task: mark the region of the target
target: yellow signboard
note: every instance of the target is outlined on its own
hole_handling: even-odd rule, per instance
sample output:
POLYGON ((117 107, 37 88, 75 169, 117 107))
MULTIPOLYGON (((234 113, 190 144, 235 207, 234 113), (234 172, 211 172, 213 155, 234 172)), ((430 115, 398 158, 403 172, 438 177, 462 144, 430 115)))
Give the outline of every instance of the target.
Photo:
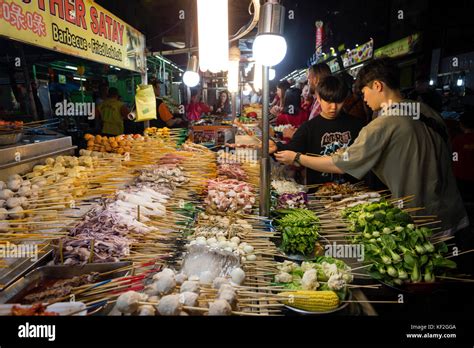
POLYGON ((413 53, 416 49, 417 44, 420 42, 420 34, 414 34, 407 37, 375 50, 374 57, 378 58, 382 56, 392 57, 396 57, 404 55, 413 53))
POLYGON ((139 72, 146 72, 145 49, 145 36, 91 0, 0 0, 0 35, 16 40, 75 56, 139 72))

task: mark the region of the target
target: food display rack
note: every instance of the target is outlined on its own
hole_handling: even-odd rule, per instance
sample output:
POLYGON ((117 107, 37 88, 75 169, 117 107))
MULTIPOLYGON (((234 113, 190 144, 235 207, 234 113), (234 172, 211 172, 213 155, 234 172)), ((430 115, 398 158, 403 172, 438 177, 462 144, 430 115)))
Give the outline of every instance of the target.
MULTIPOLYGON (((77 147, 72 145, 72 139, 68 136, 66 137, 57 133, 50 135, 37 135, 25 136, 23 140, 19 143, 0 147, 0 180, 6 180, 11 174, 23 174, 31 171, 33 167, 48 157, 55 157, 61 155, 73 155, 77 147)), ((6 259, 8 267, 0 269, 0 290, 3 290, 27 272, 37 267, 51 257, 52 248, 47 246, 42 249, 38 248, 38 259, 33 261, 31 258, 14 258, 6 259)), ((41 243, 40 240, 35 243, 41 243)))
POLYGON ((0 180, 4 180, 13 174, 22 174, 30 171, 38 163, 48 157, 53 157, 61 155, 73 155, 77 147, 72 145, 72 138, 68 136, 56 135, 38 135, 26 136, 20 143, 0 147, 0 180))

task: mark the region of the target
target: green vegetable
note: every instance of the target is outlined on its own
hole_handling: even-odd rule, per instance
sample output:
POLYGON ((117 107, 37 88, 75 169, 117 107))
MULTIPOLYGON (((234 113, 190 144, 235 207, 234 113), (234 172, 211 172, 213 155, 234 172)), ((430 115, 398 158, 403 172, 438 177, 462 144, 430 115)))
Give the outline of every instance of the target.
POLYGON ((398 271, 398 278, 402 280, 406 280, 410 277, 408 277, 408 274, 403 268, 399 268, 398 271))
POLYGON ((392 262, 391 258, 389 256, 385 255, 381 255, 382 262, 387 265, 390 265, 392 262))
POLYGON ((389 248, 389 252, 391 257, 393 261, 393 263, 398 263, 402 261, 402 258, 397 254, 391 250, 389 248))
POLYGON ((403 280, 399 278, 398 279, 394 279, 393 281, 395 284, 400 286, 403 285, 403 280))
POLYGON ((398 278, 398 271, 392 266, 388 266, 387 269, 387 274, 394 278, 398 278))
POLYGON ((411 269, 415 266, 416 262, 416 260, 412 253, 408 251, 409 252, 405 252, 404 257, 404 263, 411 269))
POLYGON ((430 253, 435 251, 434 245, 429 242, 426 242, 423 246, 426 251, 426 252, 430 253))
POLYGON ((429 259, 428 256, 429 255, 424 254, 426 255, 422 255, 420 258, 420 266, 422 266, 427 263, 429 259))
POLYGON ((285 215, 276 221, 278 228, 282 233, 282 242, 281 247, 284 252, 289 253, 293 253, 306 255, 310 254, 314 251, 317 240, 319 236, 318 232, 319 230, 319 220, 313 212, 305 209, 292 209, 280 211, 278 212, 285 215))
POLYGON ((415 265, 414 265, 412 270, 411 277, 410 277, 412 282, 419 282, 421 280, 421 276, 419 268, 418 263, 415 262, 415 265))
POLYGON ((421 255, 425 253, 426 252, 425 248, 421 245, 416 245, 415 248, 416 252, 421 255))
POLYGON ((352 242, 362 244, 365 249, 365 261, 374 264, 370 273, 374 278, 381 279, 389 284, 401 284, 408 281, 416 282, 423 281, 433 281, 437 272, 442 272, 446 268, 451 269, 457 267, 453 261, 445 259, 441 256, 449 251, 445 243, 432 244, 429 240, 433 233, 431 229, 426 227, 416 228, 410 215, 387 201, 383 200, 379 202, 362 204, 343 210, 342 215, 349 223, 348 230, 357 235, 348 237, 352 242))
POLYGON ((436 258, 432 261, 434 267, 445 268, 454 269, 456 268, 456 264, 454 261, 444 258, 440 257, 442 258, 436 258))

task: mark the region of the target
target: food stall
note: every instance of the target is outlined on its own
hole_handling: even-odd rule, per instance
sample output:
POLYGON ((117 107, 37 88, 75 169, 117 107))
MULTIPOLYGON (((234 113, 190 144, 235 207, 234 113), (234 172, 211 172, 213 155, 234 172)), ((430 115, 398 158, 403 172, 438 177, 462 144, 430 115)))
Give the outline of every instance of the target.
MULTIPOLYGON (((4 219, 13 217, 20 221, 25 217, 22 212, 10 213, 11 209, 26 210, 31 204, 31 187, 36 186, 24 176, 48 161, 74 155, 77 148, 70 137, 57 132, 58 121, 49 118, 50 109, 46 110, 45 120, 34 120, 39 116, 34 111, 34 96, 36 91, 32 92, 30 84, 30 67, 35 82, 45 68, 46 76, 54 74, 55 67, 65 74, 58 77, 58 82, 64 84, 66 80, 65 72, 69 71, 81 85, 85 79, 85 69, 77 64, 57 61, 59 57, 69 57, 77 63, 81 61, 77 57, 99 63, 118 72, 122 68, 140 73, 146 77, 146 62, 144 54, 144 36, 140 33, 100 6, 90 1, 81 2, 78 7, 70 4, 49 8, 45 4, 34 2, 8 1, 2 3, 0 36, 2 41, 9 40, 18 43, 20 55, 14 60, 15 72, 10 83, 17 89, 17 83, 23 83, 25 87, 24 100, 15 96, 26 103, 25 114, 16 112, 8 114, 8 106, 1 114, 10 121, 0 121, 0 151, 2 158, 0 165, 0 178, 3 184, 4 196, 2 206, 4 219), (48 63, 44 66, 40 65, 41 59, 31 58, 29 67, 23 44, 46 49, 56 53, 41 53, 48 63), (25 185, 20 187, 14 186, 20 182, 25 185)), ((27 271, 36 266, 32 259, 41 259, 50 253, 51 249, 48 242, 39 238, 26 238, 39 246, 34 257, 24 257, 2 258, 2 268, 0 278, 1 287, 5 288, 27 271)), ((24 230, 31 230, 34 225, 21 221, 16 226, 4 221, 2 229, 5 233, 20 233, 24 230)), ((45 194, 40 205, 44 215, 48 212, 48 195, 45 194)), ((83 115, 84 108, 73 108, 72 114, 62 113, 78 118, 83 115)), ((91 103, 82 93, 82 98, 73 101, 82 105, 91 103)), ((43 96, 40 84, 38 96, 51 103, 49 92, 43 96)), ((56 174, 52 171, 46 181, 51 180, 56 174)), ((56 187, 52 187, 50 193, 54 195, 56 187)), ((59 106, 69 107, 66 101, 59 106)))
MULTIPOLYGON (((187 142, 187 129, 147 128, 143 134, 108 136, 85 134, 85 144, 76 157, 69 137, 51 140, 31 139, 32 144, 2 149, 8 161, 0 164, 1 238, 4 245, 0 262, 0 314, 17 316, 31 315, 206 316, 247 316, 306 315, 317 316, 346 315, 377 316, 374 302, 394 306, 401 305, 399 293, 422 294, 430 293, 443 282, 463 279, 450 274, 456 271, 456 264, 449 255, 446 236, 430 239, 439 228, 437 217, 414 214, 424 208, 408 205, 414 197, 392 198, 388 190, 372 191, 361 183, 347 184, 300 185, 287 175, 285 168, 272 162, 269 214, 264 217, 260 209, 261 179, 259 118, 267 119, 260 106, 251 105, 235 125, 194 126, 187 142), (214 147, 231 143, 235 127, 243 130, 248 138, 235 138, 237 151, 212 151, 204 145, 214 147), (396 290, 377 302, 371 297, 387 288, 396 290)), ((143 69, 136 45, 142 42, 130 31, 123 67, 143 69)), ((87 14, 95 15, 100 7, 87 1, 87 14)), ((99 31, 104 40, 115 41, 115 37, 99 31)), ((76 12, 76 25, 81 26, 82 12, 76 12)), ((94 50, 96 55, 115 51, 94 50)))

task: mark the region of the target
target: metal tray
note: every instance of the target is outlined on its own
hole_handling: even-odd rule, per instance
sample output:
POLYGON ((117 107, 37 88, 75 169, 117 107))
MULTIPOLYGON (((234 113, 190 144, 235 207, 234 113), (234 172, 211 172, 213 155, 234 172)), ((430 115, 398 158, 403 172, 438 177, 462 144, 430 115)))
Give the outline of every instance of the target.
MULTIPOLYGON (((10 286, 0 293, 0 303, 17 302, 21 303, 21 299, 24 294, 31 289, 37 286, 47 279, 66 279, 93 272, 103 273, 131 265, 131 262, 119 262, 115 263, 98 263, 88 264, 81 266, 60 265, 52 266, 44 266, 37 268, 18 280, 10 286)), ((106 279, 114 278, 126 275, 127 271, 121 271, 110 276, 106 279)))
POLYGON ((14 132, 10 133, 6 133, 0 134, 0 146, 6 145, 10 145, 15 144, 21 141, 23 137, 23 132, 14 132))

